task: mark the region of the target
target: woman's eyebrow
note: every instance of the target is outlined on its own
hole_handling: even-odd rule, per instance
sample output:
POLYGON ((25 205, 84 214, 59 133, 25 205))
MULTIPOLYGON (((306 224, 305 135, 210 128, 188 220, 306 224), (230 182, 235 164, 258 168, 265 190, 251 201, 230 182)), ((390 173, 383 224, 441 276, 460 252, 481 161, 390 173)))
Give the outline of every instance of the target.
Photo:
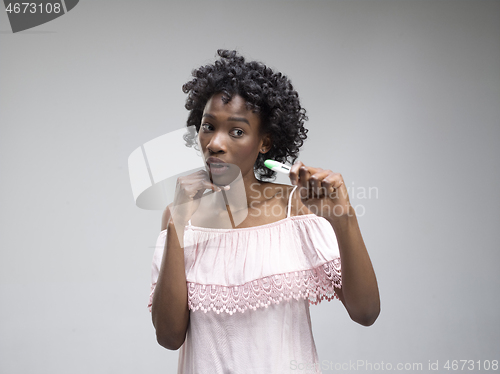
MULTIPOLYGON (((250 127, 250 124, 248 120, 246 118, 242 117, 229 117, 228 116, 227 121, 231 121, 242 122, 248 124, 250 127)), ((216 116, 213 115, 209 113, 204 113, 202 116, 203 119, 205 117, 216 120, 217 119, 216 116)))
POLYGON ((208 113, 204 113, 202 116, 202 118, 207 117, 215 120, 217 118, 213 115, 208 113))
POLYGON ((226 120, 230 121, 243 122, 249 125, 250 125, 249 121, 245 118, 241 117, 228 117, 228 119, 226 120))

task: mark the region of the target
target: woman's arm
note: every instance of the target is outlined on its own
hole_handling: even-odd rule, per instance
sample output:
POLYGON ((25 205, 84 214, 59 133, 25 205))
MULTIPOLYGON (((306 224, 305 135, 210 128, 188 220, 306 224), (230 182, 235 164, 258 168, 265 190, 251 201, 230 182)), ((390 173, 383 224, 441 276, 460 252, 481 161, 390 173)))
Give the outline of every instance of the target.
POLYGON ((168 349, 177 350, 184 342, 189 322, 188 295, 185 271, 183 241, 185 226, 200 204, 200 199, 207 188, 216 191, 222 190, 211 182, 207 171, 201 170, 186 176, 181 176, 177 180, 174 202, 166 208, 162 220, 162 230, 167 229, 166 242, 156 287, 153 295, 152 310, 152 320, 156 330, 157 340, 159 344, 168 349))
POLYGON ((373 324, 377 318, 380 312, 380 300, 377 282, 374 270, 363 240, 354 210, 351 206, 347 214, 338 216, 328 219, 336 234, 340 252, 342 272, 342 288, 335 291, 345 306, 352 320, 364 326, 369 326, 373 324))
POLYGON ((341 256, 342 288, 335 291, 345 306, 352 320, 364 326, 369 326, 374 323, 380 312, 380 300, 376 276, 362 237, 354 210, 350 204, 348 193, 341 174, 327 170, 306 166, 298 160, 290 169, 290 177, 292 184, 298 185, 300 210, 304 207, 309 211, 328 220, 334 229, 337 239, 341 256))
MULTIPOLYGON (((153 296, 152 309, 152 319, 156 332, 157 340, 160 345, 171 350, 177 350, 184 342, 189 321, 189 314, 187 298, 187 287, 184 264, 184 253, 179 241, 179 235, 183 235, 183 231, 178 233, 172 219, 171 219, 170 206, 165 209, 162 220, 162 230, 167 230, 165 247, 158 279, 153 296)), ((179 231, 183 229, 178 227, 179 231)))

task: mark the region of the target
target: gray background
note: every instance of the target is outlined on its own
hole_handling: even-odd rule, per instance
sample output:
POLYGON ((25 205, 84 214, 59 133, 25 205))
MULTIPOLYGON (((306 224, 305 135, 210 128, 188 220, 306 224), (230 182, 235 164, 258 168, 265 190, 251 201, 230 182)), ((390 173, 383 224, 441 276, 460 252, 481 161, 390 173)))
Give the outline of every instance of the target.
POLYGON ((178 354, 158 346, 147 307, 153 247, 160 228, 161 212, 141 210, 134 205, 127 168, 127 156, 141 144, 183 126, 187 115, 181 88, 193 68, 213 60, 217 48, 236 48, 246 57, 260 60, 290 76, 309 114, 309 136, 299 159, 306 164, 341 172, 350 188, 376 187, 379 195, 366 199, 351 197, 353 204, 365 207, 359 222, 378 277, 382 307, 380 318, 369 329, 353 323, 338 301, 310 308, 319 358, 335 365, 364 359, 373 364, 422 363, 425 373, 437 359, 441 373, 446 360, 499 360, 499 231, 500 51, 500 1, 348 1, 235 1, 229 2, 81 1, 70 13, 51 22, 15 35, 10 32, 6 13, 0 14, 0 205, 0 373, 106 373, 175 372, 178 354))

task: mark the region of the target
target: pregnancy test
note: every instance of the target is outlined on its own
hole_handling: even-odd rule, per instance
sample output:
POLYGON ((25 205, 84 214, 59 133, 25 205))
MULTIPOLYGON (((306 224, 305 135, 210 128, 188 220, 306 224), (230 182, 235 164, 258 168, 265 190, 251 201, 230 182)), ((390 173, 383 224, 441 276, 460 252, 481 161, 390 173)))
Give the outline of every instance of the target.
POLYGON ((270 169, 274 171, 283 173, 284 174, 289 175, 290 171, 290 167, 283 164, 279 162, 269 159, 264 162, 264 164, 265 166, 270 169))

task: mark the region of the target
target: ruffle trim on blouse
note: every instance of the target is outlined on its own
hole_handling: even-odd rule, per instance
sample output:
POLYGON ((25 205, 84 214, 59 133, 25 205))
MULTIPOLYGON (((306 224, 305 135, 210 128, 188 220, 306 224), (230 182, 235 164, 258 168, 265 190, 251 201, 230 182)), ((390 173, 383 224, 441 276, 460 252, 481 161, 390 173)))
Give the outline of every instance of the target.
POLYGON ((310 304, 317 304, 323 300, 330 301, 338 296, 335 292, 335 288, 341 288, 341 262, 339 257, 318 267, 312 269, 268 276, 237 286, 208 285, 188 282, 188 306, 190 310, 195 311, 200 309, 205 312, 214 311, 218 314, 225 311, 231 315, 237 311, 242 313, 249 309, 255 310, 262 307, 266 308, 272 303, 277 304, 283 301, 287 301, 293 298, 297 300, 301 299, 308 299, 310 304))

